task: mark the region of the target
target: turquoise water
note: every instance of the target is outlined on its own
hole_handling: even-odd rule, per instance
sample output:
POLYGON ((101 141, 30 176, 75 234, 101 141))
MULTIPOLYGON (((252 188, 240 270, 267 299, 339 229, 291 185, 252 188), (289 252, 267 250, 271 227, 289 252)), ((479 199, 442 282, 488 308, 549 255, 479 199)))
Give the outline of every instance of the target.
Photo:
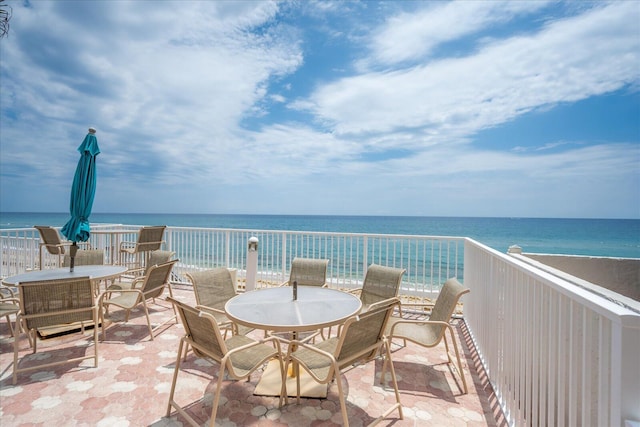
MULTIPOLYGON (((111 223, 141 225, 157 225, 264 230, 318 231, 337 232, 429 235, 438 236, 461 236, 470 237, 499 251, 506 252, 509 246, 518 245, 526 252, 640 258, 640 220, 630 219, 563 219, 541 218, 485 218, 457 217, 416 217, 340 216, 256 215, 180 214, 107 214, 93 213, 90 219, 92 223, 111 223)), ((18 228, 42 225, 62 226, 69 218, 68 213, 0 213, 0 228, 18 228)))

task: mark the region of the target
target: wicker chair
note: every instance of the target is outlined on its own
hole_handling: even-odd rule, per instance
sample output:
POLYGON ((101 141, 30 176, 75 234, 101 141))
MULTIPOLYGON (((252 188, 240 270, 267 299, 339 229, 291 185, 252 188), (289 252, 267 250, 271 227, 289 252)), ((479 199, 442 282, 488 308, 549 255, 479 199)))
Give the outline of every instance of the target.
POLYGON ((236 288, 231 275, 227 268, 217 268, 194 272, 186 273, 187 278, 191 281, 195 295, 197 308, 210 313, 216 320, 220 328, 224 330, 225 337, 228 330, 235 334, 241 334, 245 335, 253 329, 241 325, 237 325, 231 322, 227 317, 225 313, 224 307, 227 301, 237 295, 236 288))
POLYGON ((139 305, 143 305, 151 340, 155 339, 154 338, 153 332, 173 319, 177 321, 176 315, 154 328, 151 325, 147 304, 147 300, 152 299, 155 304, 155 299, 162 296, 167 287, 171 296, 173 295, 170 282, 171 272, 174 265, 178 260, 173 260, 163 264, 153 266, 149 268, 147 275, 133 281, 131 288, 127 289, 113 289, 110 287, 99 298, 100 316, 102 323, 102 340, 106 338, 104 315, 111 304, 126 310, 126 314, 125 321, 128 321, 131 310, 139 305), (117 292, 117 296, 112 295, 117 292))
POLYGON ((23 368, 19 368, 18 353, 19 340, 17 336, 14 340, 13 384, 16 384, 18 373, 94 358, 94 366, 98 367, 98 306, 95 301, 92 285, 89 277, 80 277, 82 278, 48 280, 29 282, 22 282, 18 287, 20 294, 20 311, 17 316, 16 323, 16 335, 18 336, 21 324, 28 335, 34 354, 37 350, 37 330, 48 327, 73 324, 77 324, 83 334, 84 327, 89 325, 93 326, 93 354, 80 357, 68 358, 51 362, 23 368))
MULTIPOLYGON (((458 373, 462 382, 464 394, 468 393, 466 382, 458 348, 450 321, 460 298, 470 290, 458 282, 454 277, 445 282, 427 320, 410 320, 397 317, 392 317, 389 321, 386 334, 390 341, 397 338, 410 341, 424 347, 434 347, 444 340, 448 361, 458 373), (449 332, 455 355, 451 354, 446 332, 449 332)), ((383 377, 386 367, 386 360, 382 372, 383 377)), ((421 306, 412 303, 412 307, 421 306)))
POLYGON ((137 241, 133 242, 123 241, 120 245, 121 264, 131 266, 132 269, 139 269, 151 264, 148 263, 149 253, 160 249, 164 243, 163 238, 166 226, 146 226, 139 230, 137 241), (134 257, 135 261, 130 261, 130 257, 134 257))
POLYGON ((364 280, 362 288, 357 289, 350 291, 353 293, 359 293, 363 306, 362 311, 366 311, 369 306, 377 302, 398 296, 399 288, 401 283, 402 277, 407 270, 373 264, 368 267, 364 280))
POLYGON ((321 259, 299 258, 297 257, 292 260, 289 279, 280 285, 281 286, 291 285, 296 281, 298 286, 314 286, 327 287, 326 279, 329 260, 325 259, 321 259))
POLYGON ((39 268, 43 270, 43 249, 46 249, 49 254, 58 256, 58 266, 61 266, 66 250, 65 248, 69 247, 73 242, 63 242, 56 228, 48 226, 34 226, 38 231, 42 241, 39 246, 39 268))
MULTIPOLYGON (((286 377, 289 363, 293 362, 309 373, 314 380, 322 384, 326 384, 333 381, 337 384, 344 427, 349 425, 346 407, 346 401, 343 389, 341 374, 343 370, 351 368, 355 363, 366 363, 373 360, 380 349, 384 348, 386 359, 390 361, 392 382, 396 401, 376 422, 381 421, 397 408, 400 419, 403 419, 399 393, 388 341, 383 335, 387 321, 394 309, 400 302, 398 298, 391 298, 371 305, 366 313, 350 317, 342 326, 339 335, 312 345, 304 341, 295 340, 290 343, 282 378, 281 405, 283 397, 288 405, 288 393, 286 389, 286 377)), ((297 375, 297 403, 300 404, 300 375, 297 375)))
POLYGON ((200 426, 174 399, 176 385, 181 363, 181 357, 186 345, 190 345, 194 350, 195 355, 220 365, 217 375, 217 385, 213 394, 212 413, 208 424, 214 427, 223 382, 226 372, 230 378, 240 380, 248 377, 257 369, 273 358, 277 358, 280 363, 280 369, 284 369, 279 340, 273 336, 257 341, 243 335, 234 335, 224 340, 216 320, 212 315, 169 297, 167 300, 173 303, 178 312, 186 333, 180 342, 175 365, 173 379, 168 403, 166 417, 170 416, 172 406, 193 426, 200 426))

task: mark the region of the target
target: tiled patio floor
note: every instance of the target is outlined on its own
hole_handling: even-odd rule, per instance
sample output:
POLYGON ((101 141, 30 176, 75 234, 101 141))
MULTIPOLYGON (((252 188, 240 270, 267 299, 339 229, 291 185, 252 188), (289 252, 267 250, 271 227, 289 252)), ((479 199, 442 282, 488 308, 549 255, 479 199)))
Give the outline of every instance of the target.
MULTIPOLYGON (((188 425, 173 410, 170 417, 165 417, 174 364, 182 327, 172 323, 162 329, 154 340, 150 342, 142 310, 133 312, 130 321, 125 325, 121 311, 112 311, 112 317, 118 321, 107 330, 107 341, 99 342, 99 368, 92 368, 92 360, 19 374, 17 386, 12 385, 13 343, 5 320, 0 321, 0 423, 3 427, 16 426, 102 426, 106 427, 143 426, 179 426, 188 425)), ((465 373, 469 387, 469 395, 462 394, 445 362, 443 345, 428 350, 411 344, 406 347, 393 344, 393 356, 399 383, 404 419, 400 421, 397 410, 379 425, 392 426, 499 426, 506 425, 499 411, 495 398, 470 346, 464 323, 460 322, 456 328, 465 356, 465 373)), ((261 374, 260 370, 248 381, 225 381, 216 422, 220 426, 327 426, 342 425, 336 384, 330 385, 327 399, 303 398, 299 406, 291 399, 289 405, 278 410, 276 397, 253 396, 253 392, 261 374)), ((344 383, 351 426, 367 425, 383 412, 394 400, 392 390, 378 385, 382 362, 377 361, 348 370, 344 383)), ((204 424, 209 420, 212 398, 218 367, 190 354, 179 377, 176 399, 188 407, 188 412, 204 424)), ((91 350, 86 347, 94 345, 91 333, 68 335, 39 342, 37 354, 21 361, 26 364, 43 357, 63 357, 91 350)), ((151 305, 152 322, 158 324, 173 313, 166 302, 160 301, 165 306, 151 305)), ((190 287, 174 287, 178 299, 193 301, 190 287)), ((20 342, 21 357, 30 353, 24 333, 20 342)))

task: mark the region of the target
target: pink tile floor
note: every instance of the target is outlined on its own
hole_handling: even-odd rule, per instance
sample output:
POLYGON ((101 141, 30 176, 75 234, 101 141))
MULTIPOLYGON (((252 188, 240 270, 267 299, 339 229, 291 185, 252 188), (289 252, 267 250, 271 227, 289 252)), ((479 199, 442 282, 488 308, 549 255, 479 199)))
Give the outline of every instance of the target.
MULTIPOLYGON (((124 323, 123 311, 113 310, 111 316, 115 322, 107 330, 107 339, 99 343, 99 366, 94 369, 92 359, 20 374, 16 386, 12 385, 13 343, 5 320, 0 321, 0 425, 4 427, 15 426, 98 426, 111 427, 144 426, 162 427, 189 425, 173 411, 165 418, 176 353, 183 328, 173 322, 160 329, 155 339, 150 341, 142 310, 134 311, 128 323, 124 323)), ((378 425, 387 426, 506 426, 491 388, 479 364, 464 324, 461 320, 455 327, 465 356, 465 373, 470 393, 463 395, 445 361, 443 344, 431 350, 410 344, 406 348, 394 343, 392 348, 403 408, 404 419, 400 421, 397 410, 378 425)), ((290 404, 278 410, 278 397, 253 396, 253 391, 262 372, 258 371, 247 381, 225 381, 215 424, 222 426, 333 426, 342 424, 336 384, 330 384, 327 398, 302 398, 300 406, 290 399, 290 404)), ((392 389, 380 386, 381 359, 349 370, 343 380, 351 426, 368 425, 394 402, 392 389)), ((212 398, 218 367, 190 354, 179 376, 176 400, 187 407, 190 414, 204 425, 209 422, 212 398)), ((25 365, 49 357, 63 358, 90 351, 93 345, 92 334, 85 332, 84 336, 78 333, 39 341, 37 355, 25 357, 31 353, 24 333, 20 340, 20 364, 25 365)), ((158 305, 151 305, 152 324, 159 324, 174 313, 164 300, 158 305)), ((193 302, 191 288, 177 286, 173 289, 178 299, 193 302)))

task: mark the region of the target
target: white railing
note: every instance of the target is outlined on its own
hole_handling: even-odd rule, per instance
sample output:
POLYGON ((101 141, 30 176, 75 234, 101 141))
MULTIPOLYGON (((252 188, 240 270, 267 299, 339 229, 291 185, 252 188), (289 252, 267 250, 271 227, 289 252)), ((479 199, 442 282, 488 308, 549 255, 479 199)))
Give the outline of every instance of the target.
POLYGON ((284 282, 288 276, 291 260, 295 257, 321 258, 330 260, 327 280, 333 288, 354 288, 361 285, 367 266, 373 263, 407 269, 402 283, 403 293, 421 296, 437 294, 442 283, 449 277, 459 277, 462 281, 464 238, 454 237, 316 232, 222 229, 208 229, 181 227, 168 227, 165 236, 167 244, 180 260, 180 264, 176 270, 179 274, 190 270, 224 266, 237 269, 239 278, 244 279, 249 238, 254 237, 258 239, 257 287, 284 282))
MULTIPOLYGON (((294 256, 330 259, 329 281, 333 287, 352 288, 361 284, 367 266, 373 263, 405 268, 407 272, 402 282, 402 293, 435 298, 442 284, 448 277, 456 277, 472 290, 464 299, 464 318, 475 346, 509 424, 520 426, 563 426, 568 425, 621 426, 625 419, 640 420, 640 316, 545 272, 467 238, 431 236, 219 229, 168 227, 165 234, 166 248, 175 251, 180 262, 175 269, 179 281, 185 272, 219 266, 235 268, 241 281, 245 275, 249 237, 258 237, 258 287, 285 281, 294 256)), ((4 277, 37 268, 39 237, 34 229, 0 230, 0 276, 4 277)), ((108 259, 117 259, 117 241, 103 235, 92 235, 90 243, 93 247, 105 249, 108 259)), ((94 228, 119 228, 135 232, 140 226, 93 225, 94 228)), ((46 255, 44 263, 50 264, 57 260, 46 255)), ((136 237, 132 234, 120 238, 129 240, 136 237)))
POLYGON ((623 426, 623 420, 640 420, 640 318, 638 314, 522 262, 468 239, 464 249, 465 283, 472 290, 465 302, 464 314, 471 336, 509 424, 523 426, 623 426))
MULTIPOLYGON (((236 269, 240 281, 245 279, 248 242, 251 237, 258 237, 257 287, 286 281, 293 257, 309 257, 330 259, 328 281, 331 286, 341 288, 354 288, 361 285, 367 266, 373 263, 407 269, 402 284, 402 294, 433 297, 437 295, 441 285, 449 276, 463 280, 463 258, 464 238, 455 237, 373 234, 223 229, 181 227, 166 227, 165 236, 166 248, 175 252, 180 261, 174 269, 176 280, 180 281, 188 271, 223 266, 236 269)), ((39 268, 38 259, 39 235, 35 229, 1 229, 0 275, 5 277, 29 270, 39 268)), ((135 241, 135 233, 140 226, 93 224, 92 230, 107 229, 130 230, 133 234, 92 234, 89 243, 94 249, 105 249, 105 262, 109 263, 118 261, 118 245, 120 241, 135 241)), ((42 263, 47 266, 55 265, 59 259, 44 252, 42 263)))

